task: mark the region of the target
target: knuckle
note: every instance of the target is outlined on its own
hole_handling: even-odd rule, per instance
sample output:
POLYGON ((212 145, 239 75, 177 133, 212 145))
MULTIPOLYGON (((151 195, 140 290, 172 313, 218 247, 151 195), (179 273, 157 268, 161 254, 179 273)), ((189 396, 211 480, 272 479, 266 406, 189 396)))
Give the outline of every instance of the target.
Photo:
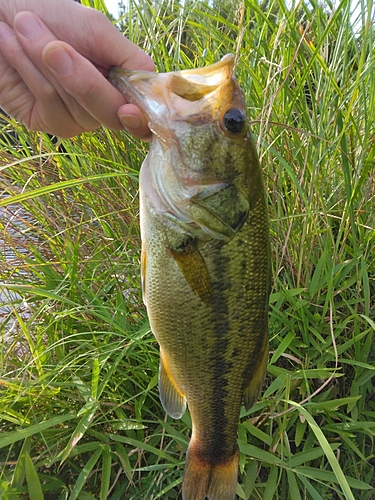
POLYGON ((85 17, 85 22, 90 28, 94 33, 95 36, 102 31, 104 23, 109 22, 109 21, 105 15, 101 12, 95 9, 87 9, 87 11, 85 17))
POLYGON ((93 35, 93 38, 97 41, 98 45, 108 43, 107 35, 113 30, 117 31, 112 23, 105 14, 97 10, 93 9, 88 9, 88 15, 85 19, 85 23, 87 23, 93 35))
POLYGON ((49 102, 53 102, 59 100, 60 100, 60 98, 55 88, 50 83, 45 80, 41 85, 39 89, 38 95, 43 97, 43 101, 49 102))

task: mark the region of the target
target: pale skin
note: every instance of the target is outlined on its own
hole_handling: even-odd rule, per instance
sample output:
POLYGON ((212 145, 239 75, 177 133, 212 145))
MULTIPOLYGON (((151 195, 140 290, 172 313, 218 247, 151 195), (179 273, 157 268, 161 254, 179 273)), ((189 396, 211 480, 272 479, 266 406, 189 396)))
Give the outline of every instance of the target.
POLYGON ((86 131, 91 131, 102 125, 115 130, 126 129, 140 139, 147 140, 151 137, 146 118, 137 106, 125 102, 124 97, 105 79, 111 66, 117 66, 130 69, 154 71, 154 64, 148 55, 122 35, 104 14, 81 5, 71 0, 0 0, 0 107, 31 130, 46 132, 64 138, 72 137, 86 131))

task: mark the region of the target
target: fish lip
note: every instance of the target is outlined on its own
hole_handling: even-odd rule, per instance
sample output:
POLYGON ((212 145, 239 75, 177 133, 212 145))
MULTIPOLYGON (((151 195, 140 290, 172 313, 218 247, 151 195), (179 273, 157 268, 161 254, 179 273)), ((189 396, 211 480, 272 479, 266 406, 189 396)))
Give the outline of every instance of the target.
POLYGON ((130 84, 131 79, 150 79, 153 74, 154 78, 156 75, 155 73, 146 71, 139 71, 127 70, 122 68, 116 67, 112 67, 109 72, 108 79, 111 84, 123 95, 128 102, 136 105, 143 108, 142 103, 142 97, 136 88, 130 84))
POLYGON ((150 98, 145 91, 144 94, 131 84, 135 81, 149 81, 151 86, 153 81, 157 81, 157 77, 165 74, 152 72, 128 70, 116 67, 112 67, 109 72, 108 79, 113 86, 125 97, 126 101, 139 107, 147 118, 147 124, 153 135, 157 136, 162 142, 165 142, 163 126, 160 126, 160 116, 163 116, 167 121, 168 117, 168 104, 155 98, 150 98))

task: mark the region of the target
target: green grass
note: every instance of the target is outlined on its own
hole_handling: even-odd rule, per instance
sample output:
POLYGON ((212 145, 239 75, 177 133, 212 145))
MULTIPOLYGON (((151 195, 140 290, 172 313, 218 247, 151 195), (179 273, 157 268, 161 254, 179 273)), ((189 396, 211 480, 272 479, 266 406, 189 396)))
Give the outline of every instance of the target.
MULTIPOLYGON (((267 186, 273 254, 273 289, 270 302, 270 362, 263 394, 252 410, 242 413, 239 426, 240 468, 238 499, 321 500, 375 499, 375 402, 374 398, 375 352, 373 341, 375 326, 375 59, 372 2, 363 3, 354 31, 349 0, 343 0, 331 15, 328 3, 288 10, 282 0, 271 2, 224 2, 221 6, 191 2, 131 3, 119 26, 136 43, 152 54, 160 71, 208 65, 230 51, 238 57, 236 73, 245 94, 267 186)), ((0 500, 178 499, 190 427, 188 413, 179 422, 165 417, 159 401, 157 387, 158 347, 150 331, 141 298, 139 269, 138 172, 147 148, 128 135, 102 129, 70 140, 55 141, 43 134, 30 133, 13 121, 3 118, 0 134, 1 186, 3 193, 0 203, 7 216, 0 220, 2 234, 0 264, 1 281, 0 416, 0 500)))

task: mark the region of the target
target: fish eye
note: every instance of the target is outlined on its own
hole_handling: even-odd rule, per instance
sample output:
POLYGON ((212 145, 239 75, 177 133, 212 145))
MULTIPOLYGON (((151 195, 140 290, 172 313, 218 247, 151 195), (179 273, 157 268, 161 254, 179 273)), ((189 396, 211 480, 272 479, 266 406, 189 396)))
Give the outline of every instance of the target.
POLYGON ((224 114, 223 119, 223 125, 226 130, 233 134, 239 134, 243 129, 245 122, 245 115, 241 109, 235 108, 231 108, 224 114))

